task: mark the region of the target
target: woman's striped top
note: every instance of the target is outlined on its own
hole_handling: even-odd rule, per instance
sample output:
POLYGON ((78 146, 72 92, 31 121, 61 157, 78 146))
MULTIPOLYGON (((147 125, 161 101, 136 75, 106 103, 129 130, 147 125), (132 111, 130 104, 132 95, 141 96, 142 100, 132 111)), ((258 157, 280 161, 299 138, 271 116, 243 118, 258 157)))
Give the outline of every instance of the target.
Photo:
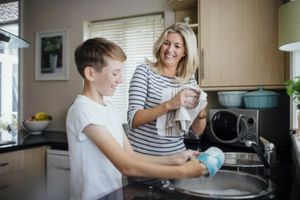
POLYGON ((165 88, 169 87, 173 87, 177 88, 186 85, 197 85, 196 79, 192 79, 188 82, 184 84, 179 83, 173 78, 167 77, 159 74, 153 71, 149 65, 141 65, 136 68, 130 83, 129 94, 129 104, 128 108, 127 117, 129 128, 129 132, 128 136, 132 146, 135 151, 141 153, 151 155, 167 155, 177 153, 185 150, 185 144, 184 146, 183 136, 173 137, 169 137, 159 136, 157 133, 156 120, 146 124, 142 125, 137 128, 133 129, 132 126, 132 122, 136 112, 141 109, 146 109, 154 107, 161 103, 162 91, 165 88))

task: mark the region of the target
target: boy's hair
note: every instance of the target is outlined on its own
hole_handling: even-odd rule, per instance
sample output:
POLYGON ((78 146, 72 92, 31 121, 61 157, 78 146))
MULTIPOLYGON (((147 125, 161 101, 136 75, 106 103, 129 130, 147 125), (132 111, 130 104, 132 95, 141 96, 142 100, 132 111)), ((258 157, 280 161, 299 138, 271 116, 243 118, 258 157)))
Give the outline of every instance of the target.
POLYGON ((118 60, 122 62, 126 61, 126 56, 122 48, 113 42, 110 41, 103 38, 98 37, 96 38, 88 39, 76 48, 74 55, 75 57, 75 61, 77 68, 78 71, 83 78, 85 78, 84 71, 84 69, 88 66, 93 68, 97 71, 101 71, 101 69, 107 65, 107 58, 118 60))

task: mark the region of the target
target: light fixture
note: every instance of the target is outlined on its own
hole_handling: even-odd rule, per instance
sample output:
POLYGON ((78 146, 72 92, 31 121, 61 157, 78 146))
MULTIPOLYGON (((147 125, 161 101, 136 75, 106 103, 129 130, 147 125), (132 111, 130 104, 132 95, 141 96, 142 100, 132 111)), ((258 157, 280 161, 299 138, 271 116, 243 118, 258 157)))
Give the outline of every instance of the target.
POLYGON ((8 32, 1 29, 0 30, 0 49, 17 48, 24 48, 29 47, 29 43, 21 38, 13 34, 8 32))
POLYGON ((283 51, 299 51, 300 49, 300 0, 294 0, 280 6, 279 11, 278 26, 279 24, 279 49, 283 51))

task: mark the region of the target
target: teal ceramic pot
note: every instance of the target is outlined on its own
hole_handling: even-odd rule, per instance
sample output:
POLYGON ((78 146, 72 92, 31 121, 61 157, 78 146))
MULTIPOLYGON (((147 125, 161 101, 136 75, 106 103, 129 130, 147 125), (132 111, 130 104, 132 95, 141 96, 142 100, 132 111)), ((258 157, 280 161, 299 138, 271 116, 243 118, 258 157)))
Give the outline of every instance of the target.
POLYGON ((244 95, 244 104, 245 108, 261 109, 268 108, 274 108, 278 107, 279 103, 279 94, 273 91, 267 91, 262 88, 259 88, 257 91, 249 92, 244 95))

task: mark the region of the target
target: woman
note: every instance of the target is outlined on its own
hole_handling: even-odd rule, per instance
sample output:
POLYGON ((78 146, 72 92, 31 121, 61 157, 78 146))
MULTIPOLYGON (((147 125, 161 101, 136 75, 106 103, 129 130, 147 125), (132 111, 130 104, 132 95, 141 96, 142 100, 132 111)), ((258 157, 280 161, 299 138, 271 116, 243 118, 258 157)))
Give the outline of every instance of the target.
MULTIPOLYGON (((153 54, 157 61, 138 66, 133 76, 130 84, 129 95, 128 122, 130 130, 128 135, 134 150, 137 152, 150 155, 169 155, 175 153, 185 151, 185 146, 183 140, 183 135, 173 136, 169 137, 158 135, 158 131, 156 125, 157 119, 168 112, 176 110, 181 107, 188 108, 193 108, 198 104, 199 98, 199 89, 197 82, 193 76, 198 66, 197 45, 195 34, 187 24, 176 24, 167 28, 161 35, 156 42, 153 48, 153 54), (198 89, 181 89, 174 97, 167 101, 161 102, 165 88, 190 88, 188 87, 198 88, 198 89)), ((203 133, 206 126, 206 114, 205 109, 202 109, 193 122, 191 126, 192 133, 199 136, 203 133)))

